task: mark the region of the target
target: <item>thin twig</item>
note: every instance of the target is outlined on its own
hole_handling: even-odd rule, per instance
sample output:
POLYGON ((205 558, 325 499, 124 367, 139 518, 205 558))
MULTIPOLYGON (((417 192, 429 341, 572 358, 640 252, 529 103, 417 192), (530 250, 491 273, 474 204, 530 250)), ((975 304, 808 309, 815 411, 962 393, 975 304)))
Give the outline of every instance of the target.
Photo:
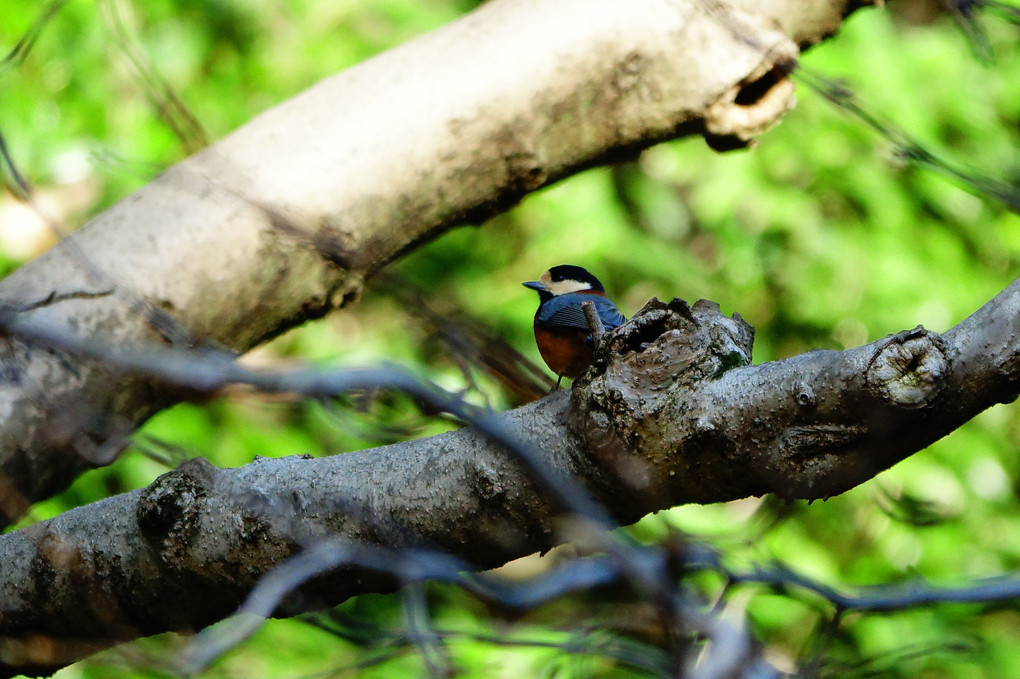
POLYGON ((594 303, 590 301, 585 301, 580 304, 586 320, 593 340, 597 345, 605 331, 605 329, 594 303))

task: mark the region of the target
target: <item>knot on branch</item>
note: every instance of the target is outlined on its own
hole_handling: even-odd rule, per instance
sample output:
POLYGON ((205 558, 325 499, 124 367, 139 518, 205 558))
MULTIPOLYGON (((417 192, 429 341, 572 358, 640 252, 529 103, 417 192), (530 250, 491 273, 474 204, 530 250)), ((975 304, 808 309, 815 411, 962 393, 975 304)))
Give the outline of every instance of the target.
POLYGON ((943 389, 950 371, 950 364, 945 343, 940 335, 928 331, 920 325, 914 329, 890 336, 871 359, 866 375, 867 386, 885 401, 906 409, 917 409, 931 403, 943 389))
POLYGON ((636 503, 656 502, 660 493, 673 493, 675 483, 689 483, 675 474, 677 437, 681 436, 675 413, 685 411, 692 392, 702 381, 714 379, 729 370, 750 364, 754 331, 737 313, 731 318, 721 313, 717 304, 703 299, 692 306, 677 298, 667 304, 653 299, 627 323, 608 332, 597 348, 593 366, 576 381, 572 389, 569 423, 571 435, 578 439, 607 476, 607 484, 627 483, 634 492, 636 503))
POLYGON ((205 498, 211 491, 214 480, 215 468, 203 458, 194 458, 183 463, 176 469, 161 475, 144 490, 137 507, 136 516, 140 530, 165 564, 172 567, 181 564, 185 551, 197 529, 200 517, 204 510, 205 498))
POLYGON ((700 300, 692 307, 684 300, 677 298, 666 304, 653 297, 631 320, 607 334, 607 341, 597 351, 593 369, 578 380, 578 385, 586 390, 607 386, 621 391, 621 399, 626 400, 639 393, 643 401, 649 399, 649 392, 659 394, 668 387, 678 385, 692 385, 708 377, 717 376, 730 369, 750 363, 754 331, 737 313, 731 319, 721 313, 717 304, 707 300, 700 300))

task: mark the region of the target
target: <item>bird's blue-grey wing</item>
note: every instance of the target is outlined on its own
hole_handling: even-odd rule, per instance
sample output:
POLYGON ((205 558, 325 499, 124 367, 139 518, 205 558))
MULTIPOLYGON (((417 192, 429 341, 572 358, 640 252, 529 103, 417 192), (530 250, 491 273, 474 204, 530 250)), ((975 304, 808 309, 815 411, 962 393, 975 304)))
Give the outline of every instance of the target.
POLYGON ((562 295, 555 297, 544 304, 537 318, 539 325, 551 329, 570 329, 589 330, 589 326, 581 305, 585 300, 593 303, 606 329, 611 329, 623 324, 626 320, 609 298, 599 295, 577 293, 562 295))
POLYGON ((626 322, 626 319, 611 300, 607 297, 593 296, 596 308, 602 321, 607 330, 619 326, 626 322))
POLYGON ((543 305, 537 318, 538 324, 543 327, 554 330, 558 329, 563 330, 573 329, 588 330, 588 324, 580 304, 582 300, 576 301, 569 298, 578 296, 574 295, 561 295, 550 300, 543 305))

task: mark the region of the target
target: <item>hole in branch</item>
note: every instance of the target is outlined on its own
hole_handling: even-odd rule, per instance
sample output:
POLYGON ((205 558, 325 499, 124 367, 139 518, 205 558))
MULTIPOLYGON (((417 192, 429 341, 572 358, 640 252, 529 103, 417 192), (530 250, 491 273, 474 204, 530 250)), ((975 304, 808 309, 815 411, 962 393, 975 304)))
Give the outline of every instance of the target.
POLYGON ((742 87, 733 101, 737 105, 747 107, 755 105, 767 96, 772 89, 787 79, 786 70, 782 68, 775 66, 759 78, 742 87))

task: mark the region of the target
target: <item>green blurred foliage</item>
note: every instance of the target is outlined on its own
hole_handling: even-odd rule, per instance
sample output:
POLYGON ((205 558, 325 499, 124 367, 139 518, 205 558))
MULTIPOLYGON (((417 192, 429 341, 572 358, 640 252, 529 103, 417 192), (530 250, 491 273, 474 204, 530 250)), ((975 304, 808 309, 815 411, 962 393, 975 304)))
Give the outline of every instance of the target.
MULTIPOLYGON (((633 313, 650 297, 711 298, 756 326, 755 361, 773 360, 812 349, 852 347, 916 325, 944 331, 996 294, 1016 276, 1020 254, 1020 217, 964 183, 900 161, 890 140, 803 86, 797 107, 752 150, 717 155, 696 138, 660 145, 630 163, 589 171, 526 198, 520 206, 478 228, 459 228, 396 264, 399 275, 444 308, 481 319, 532 360, 540 361, 530 334, 535 295, 518 285, 557 263, 579 263, 597 273, 625 313, 633 313)), ((99 1, 63 3, 25 59, 0 69, 0 128, 21 171, 39 189, 82 181, 82 158, 98 190, 88 209, 66 213, 68 229, 138 187, 185 154, 194 140, 173 133, 149 97, 131 53, 184 101, 210 139, 218 139, 259 113, 327 76, 471 10, 475 2, 216 0, 99 1)), ((948 585, 1020 568, 1018 419, 1013 405, 993 408, 950 436, 862 486, 824 503, 786 505, 771 499, 678 508, 647 517, 627 531, 646 543, 661 541, 678 531, 716 544, 734 565, 776 562, 837 587, 907 581, 920 577, 948 585)), ((808 52, 804 62, 815 72, 844 80, 865 108, 963 170, 1014 183, 1020 174, 1020 58, 1015 27, 987 17, 993 59, 985 65, 974 58, 962 33, 944 16, 915 26, 882 9, 854 13, 837 36, 808 52)), ((35 507, 28 523, 148 482, 183 459, 201 454, 220 466, 245 465, 254 455, 331 454, 443 431, 454 424, 424 416, 403 396, 367 394, 336 405, 270 400, 239 392, 209 404, 179 406, 152 419, 135 446, 110 467, 84 475, 67 493, 35 507)), ((595 593, 552 604, 521 619, 490 610, 451 586, 429 588, 436 629, 445 631, 452 663, 467 677, 645 677, 606 648, 655 651, 640 630, 624 629, 620 608, 595 593)), ((848 615, 825 649, 827 676, 991 678, 1020 676, 1020 614, 1015 603, 994 609, 950 605, 897 613, 848 615)), ((372 595, 353 599, 329 614, 273 623, 202 676, 404 676, 424 672, 420 658, 404 636, 400 597, 372 595)), ((281 337, 251 357, 255 362, 299 358, 324 365, 366 365, 385 360, 415 367, 451 390, 471 387, 441 344, 426 337, 428 326, 379 285, 359 305, 281 337)), ((719 576, 692 575, 707 596, 744 597, 749 621, 781 667, 810 658, 833 611, 816 597, 749 586, 727 589, 719 576)), ((105 653, 60 673, 61 677, 173 677, 166 663, 182 640, 169 634, 105 653)), ((1 44, 12 46, 40 15, 41 4, 7 2, 2 4, 1 44)), ((513 401, 477 369, 468 397, 505 408, 513 401)), ((10 270, 20 258, 2 252, 0 263, 10 270)))

